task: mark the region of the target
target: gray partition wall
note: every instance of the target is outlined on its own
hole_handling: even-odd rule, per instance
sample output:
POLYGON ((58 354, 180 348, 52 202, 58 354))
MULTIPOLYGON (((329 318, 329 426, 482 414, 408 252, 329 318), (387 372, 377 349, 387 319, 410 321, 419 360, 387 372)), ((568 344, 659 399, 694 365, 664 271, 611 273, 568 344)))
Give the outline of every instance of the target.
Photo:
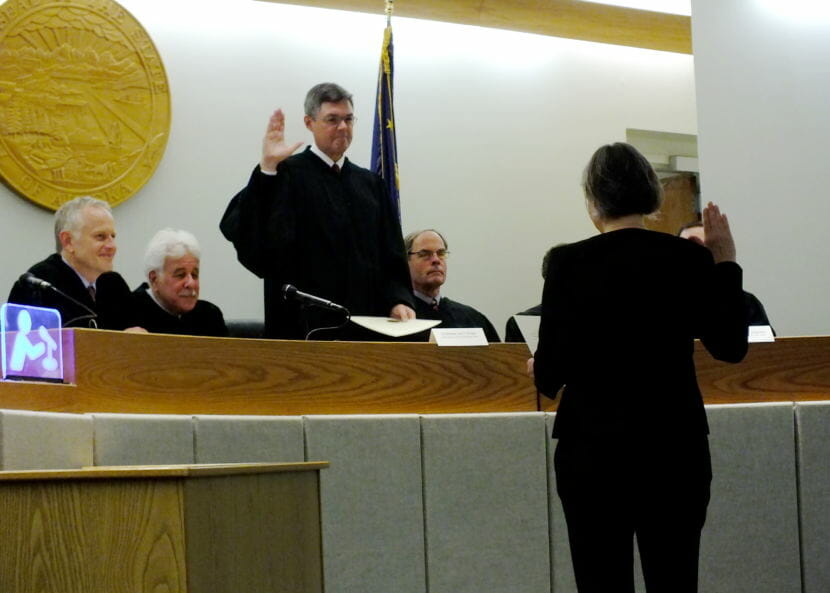
POLYGON ((95 466, 190 464, 194 463, 193 424, 192 415, 117 414, 102 413, 92 414, 94 433, 94 462, 95 466))
MULTIPOLYGON (((132 465, 220 462, 325 460, 332 464, 319 475, 326 593, 575 593, 566 527, 556 490, 552 460, 556 442, 549 437, 554 414, 536 413, 496 414, 327 416, 287 417, 100 414, 84 415, 0 410, 0 463, 4 470, 75 468, 87 465, 132 465)), ((700 593, 826 593, 830 586, 830 402, 707 406, 713 469, 712 496, 701 544, 700 593)), ((644 591, 637 567, 636 591, 644 591)))
POLYGON ((700 593, 793 593, 801 591, 799 560, 798 514, 793 409, 793 403, 708 406, 713 476, 711 499, 701 543, 700 593))
POLYGON ((800 499, 801 553, 803 577, 803 593, 825 593, 830 591, 830 402, 797 403, 795 407, 797 436, 798 472, 798 487, 800 499))
POLYGON ((93 464, 93 436, 92 419, 87 415, 9 410, 0 410, 0 469, 5 471, 43 469, 75 469, 93 464))
POLYGON ((424 480, 428 589, 430 593, 550 593, 550 581, 548 512, 545 415, 541 413, 489 414, 431 415, 422 417, 424 480))
POLYGON ((557 441, 551 438, 552 429, 556 414, 549 412, 546 416, 546 432, 548 452, 549 510, 550 540, 550 559, 552 586, 553 593, 577 593, 573 569, 566 523, 561 503, 556 491, 556 478, 554 468, 554 454, 557 441))
POLYGON ((301 416, 254 416, 198 415, 193 417, 195 459, 195 463, 293 462, 305 461, 304 450, 303 420, 301 416))
POLYGON ((309 416, 305 418, 306 460, 327 460, 332 465, 320 473, 322 528, 325 589, 327 593, 426 593, 424 547, 420 419, 414 415, 373 415, 369 416, 309 416))

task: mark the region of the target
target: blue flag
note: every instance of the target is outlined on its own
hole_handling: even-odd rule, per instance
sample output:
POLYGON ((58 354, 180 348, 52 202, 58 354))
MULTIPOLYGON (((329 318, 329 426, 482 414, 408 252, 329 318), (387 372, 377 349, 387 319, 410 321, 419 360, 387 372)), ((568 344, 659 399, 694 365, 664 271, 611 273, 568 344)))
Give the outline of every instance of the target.
POLYGON ((376 111, 374 121, 372 151, 371 156, 372 170, 383 178, 387 186, 390 200, 395 211, 400 219, 400 202, 396 140, 393 98, 393 54, 392 31, 391 26, 387 26, 384 31, 384 36, 378 78, 376 102, 376 111))

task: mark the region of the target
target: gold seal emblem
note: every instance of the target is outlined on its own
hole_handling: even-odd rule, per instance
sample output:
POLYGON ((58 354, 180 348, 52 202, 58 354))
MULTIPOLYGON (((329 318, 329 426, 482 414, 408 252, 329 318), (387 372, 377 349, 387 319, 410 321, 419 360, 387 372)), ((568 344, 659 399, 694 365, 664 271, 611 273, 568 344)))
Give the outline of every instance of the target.
POLYGON ((112 0, 9 0, 0 6, 0 176, 10 187, 32 201, 53 210, 78 195, 92 195, 115 205, 135 194, 152 175, 166 147, 170 123, 170 98, 166 73, 155 46, 145 30, 127 10, 112 0))

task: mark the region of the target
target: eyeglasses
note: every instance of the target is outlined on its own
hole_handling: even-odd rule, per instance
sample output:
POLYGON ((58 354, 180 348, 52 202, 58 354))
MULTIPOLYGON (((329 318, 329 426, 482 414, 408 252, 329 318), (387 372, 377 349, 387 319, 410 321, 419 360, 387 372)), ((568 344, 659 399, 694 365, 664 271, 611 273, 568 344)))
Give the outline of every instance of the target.
POLYGON ((445 249, 434 250, 422 250, 415 252, 410 251, 406 253, 410 256, 416 256, 422 260, 428 260, 435 256, 442 260, 448 259, 449 251, 445 249))
POLYGON ((356 121, 356 117, 353 115, 340 116, 332 114, 318 120, 327 126, 332 127, 339 127, 340 123, 345 123, 347 127, 352 127, 356 121))

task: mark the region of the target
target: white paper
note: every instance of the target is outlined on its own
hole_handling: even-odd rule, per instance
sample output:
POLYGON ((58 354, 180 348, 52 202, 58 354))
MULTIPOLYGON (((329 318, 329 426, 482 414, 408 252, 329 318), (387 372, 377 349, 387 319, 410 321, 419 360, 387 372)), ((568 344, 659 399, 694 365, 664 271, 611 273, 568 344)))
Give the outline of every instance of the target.
POLYGON ((527 344, 531 354, 534 354, 538 347, 539 329, 541 317, 536 315, 514 315, 513 317, 516 322, 524 340, 527 344))
POLYGON ((433 328, 430 337, 430 342, 435 343, 439 346, 487 346, 489 344, 482 328, 433 328))
POLYGON ((441 320, 417 319, 413 319, 405 321, 401 321, 393 318, 373 316, 351 316, 351 321, 363 327, 386 336, 395 337, 401 337, 425 331, 441 323, 441 320))
POLYGON ((748 332, 748 343, 770 342, 774 342, 775 338, 771 326, 767 325, 750 325, 748 332))

